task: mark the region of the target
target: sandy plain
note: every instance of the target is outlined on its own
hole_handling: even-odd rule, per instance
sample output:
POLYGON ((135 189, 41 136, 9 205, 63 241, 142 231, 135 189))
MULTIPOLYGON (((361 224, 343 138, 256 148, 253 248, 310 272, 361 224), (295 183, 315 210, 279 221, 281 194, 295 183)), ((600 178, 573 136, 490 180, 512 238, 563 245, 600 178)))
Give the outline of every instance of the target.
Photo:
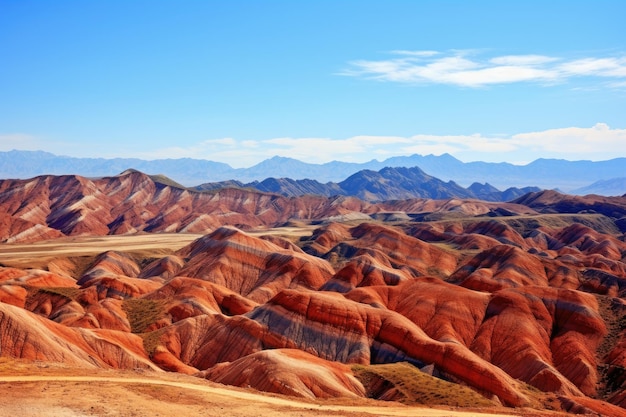
POLYGON ((50 260, 61 257, 96 255, 109 250, 128 252, 152 251, 156 254, 169 251, 174 251, 181 248, 203 235, 198 234, 163 233, 157 234, 119 235, 111 236, 89 236, 69 237, 32 243, 4 244, 0 245, 0 264, 18 267, 37 267, 50 260))
MULTIPOLYGON (((118 235, 106 236, 86 236, 68 237, 31 243, 5 244, 0 244, 0 264, 17 267, 30 268, 41 267, 51 260, 61 257, 92 256, 111 250, 126 252, 148 252, 154 255, 170 253, 183 247, 204 235, 200 234, 179 233, 157 233, 153 234, 118 235)), ((254 236, 269 235, 284 236, 288 238, 297 238, 311 234, 314 228, 313 226, 303 226, 301 227, 287 227, 267 229, 262 229, 246 232, 254 236)))

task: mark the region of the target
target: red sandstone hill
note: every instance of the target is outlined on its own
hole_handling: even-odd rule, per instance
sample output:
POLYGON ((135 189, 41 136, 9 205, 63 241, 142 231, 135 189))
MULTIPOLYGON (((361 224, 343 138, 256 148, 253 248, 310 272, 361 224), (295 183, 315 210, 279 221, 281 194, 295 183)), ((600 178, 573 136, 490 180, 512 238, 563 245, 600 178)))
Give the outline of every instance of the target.
POLYGON ((290 220, 316 220, 367 219, 369 214, 385 212, 436 213, 452 213, 468 215, 486 214, 501 206, 513 213, 523 214, 534 213, 532 209, 518 204, 481 202, 477 200, 412 200, 370 204, 352 197, 338 196, 334 197, 306 196, 289 198, 273 194, 235 188, 209 192, 197 192, 160 182, 140 172, 129 171, 114 177, 92 179, 76 176, 42 176, 27 180, 0 180, 0 242, 31 242, 64 236, 130 234, 141 232, 176 232, 207 233, 223 225, 230 225, 245 229, 278 225, 290 220))
POLYGON ((369 205, 355 198, 345 197, 332 198, 309 196, 297 198, 287 198, 265 193, 236 189, 226 189, 213 193, 201 193, 155 182, 150 176, 137 172, 128 172, 118 176, 92 180, 77 176, 42 176, 27 180, 0 180, 0 240, 7 242, 26 242, 65 236, 88 235, 129 234, 140 232, 207 232, 225 224, 246 228, 276 225, 291 219, 319 219, 355 212, 366 212, 369 205))
POLYGON ((600 213, 618 219, 626 216, 626 196, 616 197, 608 197, 596 195, 579 196, 567 195, 550 190, 534 192, 516 199, 511 203, 522 204, 542 212, 563 213, 576 213, 584 211, 590 211, 600 213))
POLYGON ((144 368, 181 372, 233 385, 304 397, 368 396, 397 399, 410 381, 380 379, 376 390, 354 368, 405 361, 426 375, 471 388, 487 398, 508 406, 542 406, 600 415, 626 415, 626 334, 626 244, 609 217, 597 214, 541 215, 526 206, 504 204, 500 207, 477 201, 400 201, 370 205, 357 200, 308 197, 293 199, 239 190, 213 194, 194 193, 158 183, 138 172, 95 181, 76 177, 43 177, 26 181, 0 182, 0 206, 5 213, 4 240, 36 240, 45 236, 194 230, 211 232, 173 253, 127 253, 113 248, 96 256, 68 256, 50 261, 46 270, 0 267, 0 356, 63 362, 76 366, 125 369, 144 368), (272 235, 259 237, 220 223, 247 226, 271 225, 294 218, 311 219, 362 213, 386 213, 404 209, 419 221, 324 223, 304 237, 287 239, 272 235))
MULTIPOLYGON (((0 268, 0 296, 6 308, 0 318, 3 355, 61 361, 84 366, 85 354, 94 357, 89 366, 112 367, 158 366, 162 369, 193 374, 221 382, 301 396, 366 395, 346 364, 364 365, 406 361, 418 367, 433 367, 439 377, 467 385, 512 407, 531 402, 520 381, 562 397, 562 406, 592 410, 604 403, 576 399, 606 396, 621 405, 624 394, 615 370, 621 369, 623 342, 602 302, 614 305, 615 314, 623 314, 617 291, 607 299, 591 293, 607 294, 601 285, 589 285, 604 270, 585 267, 586 256, 622 264, 617 254, 626 253, 626 243, 577 225, 546 231, 552 256, 533 254, 532 245, 508 228, 499 230, 511 244, 489 242, 473 256, 438 245, 442 235, 432 234, 432 243, 407 235, 401 227, 364 224, 352 227, 331 224, 318 229, 301 243, 306 252, 315 247, 315 255, 251 236, 232 228, 221 228, 177 252, 146 263, 120 252, 107 252, 95 257, 79 277, 42 271, 0 268), (335 256, 335 267, 323 260, 335 256), (613 248, 599 255, 597 247, 613 248)), ((485 225, 481 229, 496 236, 493 226, 485 225)), ((467 227, 469 235, 478 233, 476 224, 467 227)), ((449 227, 445 233, 452 240, 457 235, 449 227)), ((619 283, 625 274, 610 274, 619 283)))

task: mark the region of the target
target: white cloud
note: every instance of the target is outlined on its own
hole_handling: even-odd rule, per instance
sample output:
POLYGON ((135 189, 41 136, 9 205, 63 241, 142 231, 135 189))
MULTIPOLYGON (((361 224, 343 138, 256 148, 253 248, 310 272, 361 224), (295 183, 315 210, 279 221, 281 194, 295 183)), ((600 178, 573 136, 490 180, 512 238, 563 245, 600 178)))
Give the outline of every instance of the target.
POLYGON ((594 75, 604 77, 626 78, 626 58, 587 58, 561 64, 558 68, 565 73, 575 75, 585 76, 594 75))
POLYGON ((349 67, 343 71, 339 75, 369 78, 378 80, 412 84, 445 84, 477 88, 491 85, 530 82, 549 84, 568 81, 575 77, 597 77, 618 80, 626 79, 626 57, 596 57, 568 60, 562 58, 542 55, 508 55, 483 58, 477 51, 450 51, 446 52, 428 51, 394 51, 390 52, 401 57, 378 60, 358 60, 349 63, 349 67))
POLYGON ((427 151, 437 154, 447 152, 466 160, 496 160, 520 163, 544 157, 572 159, 589 159, 600 160, 626 156, 626 129, 611 129, 607 124, 599 123, 589 128, 571 127, 493 137, 476 134, 472 135, 444 136, 418 135, 410 138, 415 144, 402 149, 408 152, 423 153, 427 151))
MULTIPOLYGON (((440 135, 386 136, 364 135, 341 138, 295 138, 287 137, 258 140, 227 138, 205 140, 186 146, 182 145, 124 154, 106 155, 106 157, 136 157, 145 159, 188 158, 205 159, 227 163, 234 167, 248 167, 277 155, 294 158, 311 163, 322 163, 338 160, 348 162, 365 162, 374 158, 383 159, 394 156, 421 155, 449 153, 464 161, 508 162, 522 164, 541 158, 547 158, 604 160, 619 157, 626 157, 626 129, 615 129, 602 122, 590 127, 569 127, 513 134, 486 135, 478 133, 462 135, 440 135)), ((18 134, 0 134, 0 150, 23 149, 39 149, 58 154, 67 154, 73 156, 88 156, 69 152, 59 152, 58 144, 39 140, 33 136, 18 134)), ((74 152, 81 151, 75 147, 74 152)))
POLYGON ((161 159, 177 159, 182 158, 205 159, 220 162, 230 163, 232 160, 236 160, 244 155, 250 146, 242 144, 244 142, 231 138, 219 139, 206 140, 193 144, 185 146, 184 145, 150 149, 151 150, 130 151, 124 156, 127 156, 150 160, 161 159))
POLYGON ((395 146, 401 143, 407 143, 411 140, 403 137, 389 136, 356 136, 345 139, 317 138, 276 138, 263 141, 263 144, 271 146, 264 146, 267 153, 272 152, 276 155, 306 160, 310 162, 319 163, 327 162, 332 160, 355 161, 359 161, 366 155, 376 153, 380 150, 395 146))
POLYGON ((626 88, 626 80, 624 81, 610 83, 610 86, 617 89, 622 89, 626 88))
POLYGON ((551 57, 540 55, 509 55, 507 56, 496 57, 489 60, 489 62, 499 65, 514 65, 527 66, 540 65, 560 60, 559 58, 551 57))
POLYGON ((478 70, 453 72, 448 73, 445 78, 441 78, 442 81, 449 84, 454 84, 467 87, 474 87, 492 84, 503 84, 527 81, 552 81, 558 78, 554 73, 540 69, 531 67, 515 66, 495 66, 497 67, 483 68, 478 70))
POLYGON ((444 143, 440 144, 431 142, 425 142, 416 144, 402 148, 404 155, 410 155, 414 154, 425 155, 431 155, 429 154, 440 155, 446 153, 452 154, 456 154, 464 149, 463 148, 451 143, 444 143))
POLYGON ((569 128, 554 129, 537 132, 523 133, 515 135, 512 138, 520 148, 528 148, 540 150, 546 152, 557 152, 564 155, 573 154, 587 155, 592 156, 599 153, 612 153, 616 156, 624 156, 626 149, 626 129, 612 129, 607 125, 603 123, 598 123, 590 128, 569 127, 569 128))
POLYGON ((573 160, 587 159, 600 160, 626 156, 626 129, 613 129, 601 122, 589 128, 571 127, 507 135, 490 136, 481 134, 452 135, 377 136, 369 135, 355 136, 341 139, 325 138, 273 138, 262 140, 208 140, 186 148, 180 147, 156 150, 150 157, 183 157, 202 158, 229 163, 236 167, 248 167, 276 155, 294 158, 311 163, 323 163, 335 160, 350 162, 363 162, 376 158, 383 159, 393 156, 404 156, 417 153, 423 155, 449 153, 464 161, 479 160, 497 162, 526 163, 539 158, 561 158, 573 160))
POLYGON ((203 146, 211 146, 215 145, 219 146, 220 145, 233 146, 237 145, 237 143, 235 139, 231 138, 221 138, 219 139, 212 139, 201 142, 203 146))
POLYGON ((411 138, 413 142, 419 144, 404 149, 414 151, 421 147, 427 146, 433 149, 433 153, 442 153, 446 152, 453 153, 471 152, 490 153, 498 153, 511 152, 518 149, 517 143, 509 138, 493 137, 486 137, 479 134, 472 135, 444 136, 422 135, 416 135, 411 138), (438 152, 437 147, 441 148, 438 152))
POLYGON ((418 57, 429 57, 434 56, 440 54, 440 52, 436 51, 429 50, 419 51, 397 50, 393 50, 395 51, 391 51, 391 53, 399 55, 404 55, 418 57))
POLYGON ((259 145, 258 141, 250 140, 243 140, 242 142, 241 140, 241 145, 245 148, 257 148, 259 145))

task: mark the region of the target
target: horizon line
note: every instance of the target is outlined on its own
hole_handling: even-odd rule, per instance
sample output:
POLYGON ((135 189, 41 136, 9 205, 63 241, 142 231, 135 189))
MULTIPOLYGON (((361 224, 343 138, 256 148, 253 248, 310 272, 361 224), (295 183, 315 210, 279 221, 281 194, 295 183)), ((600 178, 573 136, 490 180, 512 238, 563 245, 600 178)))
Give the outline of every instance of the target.
POLYGON ((0 155, 14 152, 21 153, 42 153, 51 155, 58 158, 85 159, 108 160, 135 160, 145 162, 174 161, 179 161, 190 160, 214 163, 226 165, 234 170, 243 170, 255 167, 265 162, 277 159, 282 159, 300 162, 307 165, 322 166, 330 164, 337 163, 356 165, 365 165, 371 163, 384 163, 392 159, 399 158, 403 158, 420 157, 425 158, 429 157, 440 158, 450 157, 464 164, 476 163, 495 164, 506 164, 523 167, 542 160, 553 161, 580 162, 605 162, 620 159, 625 159, 626 156, 619 156, 608 159, 600 159, 596 160, 590 159, 543 158, 545 157, 540 157, 528 162, 520 163, 516 163, 508 161, 493 161, 477 160, 465 161, 447 152, 442 153, 438 155, 431 153, 426 155, 417 153, 402 155, 391 156, 388 158, 381 160, 375 158, 362 162, 344 161, 336 159, 322 163, 308 162, 296 158, 278 155, 267 158, 249 166, 236 168, 226 162, 202 158, 183 157, 177 158, 162 158, 148 159, 136 157, 126 157, 122 156, 108 157, 74 156, 70 155, 58 154, 48 151, 40 149, 34 150, 14 148, 8 151, 0 151, 0 155))

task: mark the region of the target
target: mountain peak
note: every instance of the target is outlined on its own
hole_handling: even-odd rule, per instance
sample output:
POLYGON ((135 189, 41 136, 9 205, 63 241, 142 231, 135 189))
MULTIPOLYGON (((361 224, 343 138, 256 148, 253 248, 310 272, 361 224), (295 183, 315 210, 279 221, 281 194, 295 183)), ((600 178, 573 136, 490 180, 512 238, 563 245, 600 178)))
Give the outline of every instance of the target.
POLYGON ((430 154, 426 156, 418 155, 392 157, 382 161, 373 160, 363 163, 333 161, 323 164, 306 163, 293 158, 277 155, 263 161, 253 167, 236 169, 224 163, 192 158, 151 160, 151 161, 129 158, 78 158, 56 155, 41 151, 13 151, 0 153, 0 178, 30 178, 46 174, 61 175, 70 173, 92 178, 113 176, 131 167, 149 174, 160 173, 186 186, 194 186, 211 182, 235 180, 245 183, 262 180, 268 177, 317 180, 321 183, 342 181, 357 172, 366 169, 376 171, 388 167, 417 167, 429 175, 445 181, 453 181, 465 187, 475 182, 482 183, 488 182, 499 189, 533 186, 548 189, 558 188, 567 192, 585 187, 596 181, 626 177, 626 158, 616 158, 611 160, 595 162, 585 161, 570 161, 551 159, 539 159, 527 165, 515 165, 508 163, 471 162, 464 163, 447 153, 438 156, 430 154))

